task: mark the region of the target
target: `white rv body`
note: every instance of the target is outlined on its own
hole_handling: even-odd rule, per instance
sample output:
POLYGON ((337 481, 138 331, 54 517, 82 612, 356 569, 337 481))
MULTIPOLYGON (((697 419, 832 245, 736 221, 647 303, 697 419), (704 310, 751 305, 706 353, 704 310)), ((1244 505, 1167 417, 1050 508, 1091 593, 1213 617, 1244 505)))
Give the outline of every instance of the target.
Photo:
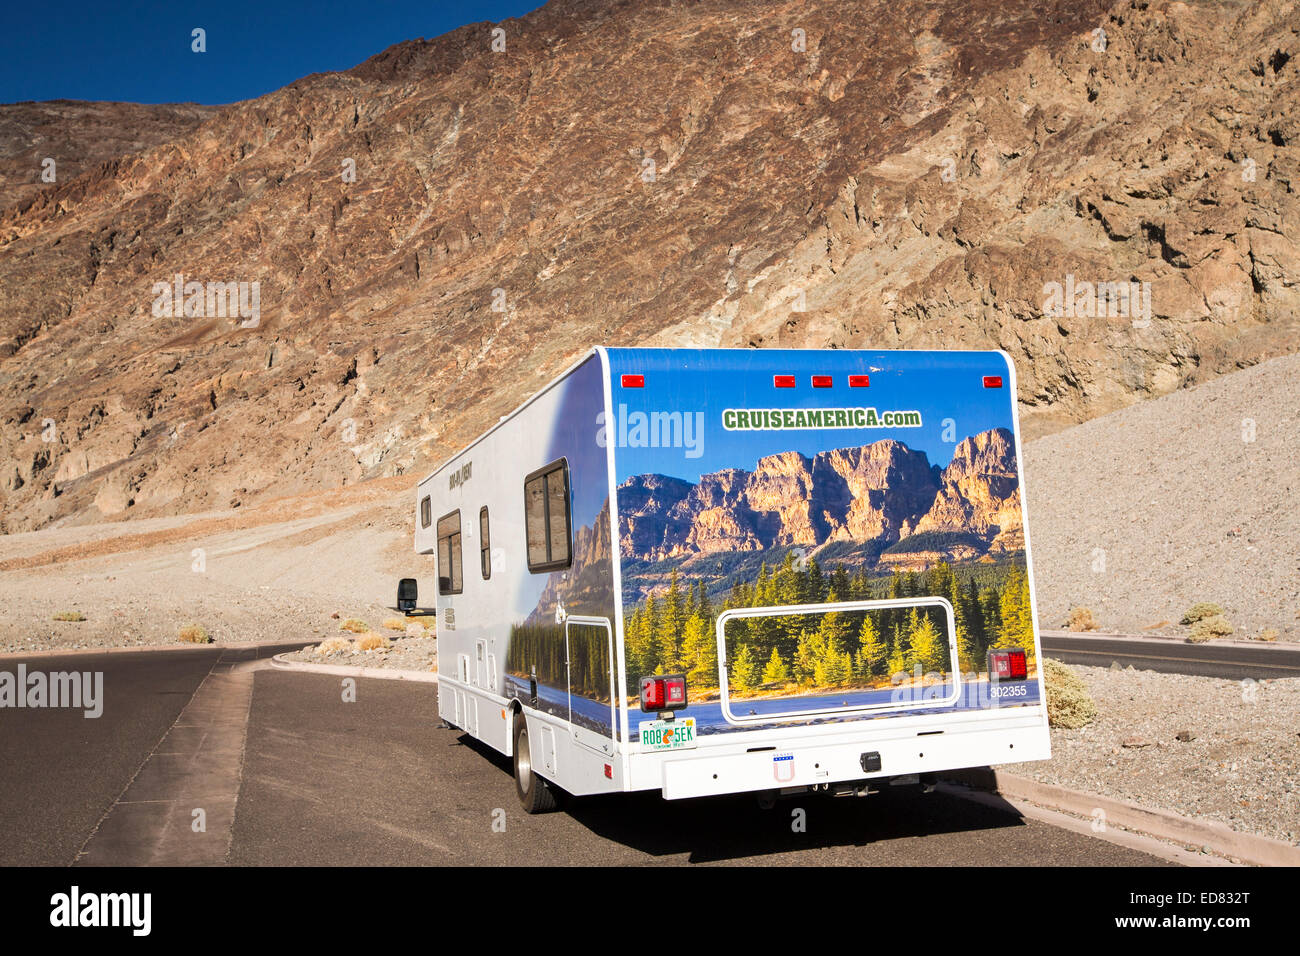
POLYGON ((690 350, 597 348, 417 485, 415 551, 435 558, 440 717, 506 755, 513 755, 516 714, 526 722, 533 772, 572 795, 657 789, 668 799, 743 792, 857 787, 870 780, 1048 758, 1050 749, 1041 679, 1031 671, 1039 656, 1012 363, 1002 352, 875 352, 840 350, 690 350), (983 653, 971 623, 982 598, 1028 583, 1028 612, 994 632, 991 613, 979 636, 990 647, 1020 647, 1029 669, 1019 679, 992 681, 963 669, 961 654, 983 653), (934 651, 925 620, 937 621, 942 664, 929 676, 872 671, 869 659, 842 624, 893 620, 892 652, 934 651), (908 541, 952 555, 952 592, 884 598, 882 569, 922 566, 908 541), (639 711, 639 678, 651 672, 655 654, 688 672, 688 705, 671 715, 639 711), (779 606, 741 601, 771 577, 821 599, 779 606), (956 524, 971 507, 959 495, 973 480, 994 497, 1000 510, 956 524), (663 621, 687 587, 697 620, 688 640, 663 621), (681 747, 650 746, 658 727, 692 738, 681 747), (717 656, 716 677, 702 664, 714 652, 700 641, 700 621, 708 621, 717 656), (756 680, 750 650, 771 660, 770 680, 756 680), (825 642, 791 622, 806 619, 824 624, 825 642), (810 646, 834 665, 807 671, 810 646), (481 510, 490 540, 482 549, 481 510))

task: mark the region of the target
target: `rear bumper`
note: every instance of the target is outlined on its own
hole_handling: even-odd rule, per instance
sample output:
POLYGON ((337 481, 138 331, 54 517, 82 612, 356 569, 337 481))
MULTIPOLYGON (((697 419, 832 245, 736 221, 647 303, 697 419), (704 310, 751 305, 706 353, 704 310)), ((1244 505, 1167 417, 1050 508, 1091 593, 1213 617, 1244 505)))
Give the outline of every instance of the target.
POLYGON ((631 789, 660 789, 666 799, 674 799, 820 785, 1050 758, 1050 738, 1041 709, 1020 716, 972 722, 946 727, 938 734, 934 725, 918 727, 908 720, 909 726, 885 729, 875 722, 832 735, 792 736, 787 738, 721 742, 686 752, 633 755, 631 789), (879 754, 879 770, 864 771, 862 756, 879 754))

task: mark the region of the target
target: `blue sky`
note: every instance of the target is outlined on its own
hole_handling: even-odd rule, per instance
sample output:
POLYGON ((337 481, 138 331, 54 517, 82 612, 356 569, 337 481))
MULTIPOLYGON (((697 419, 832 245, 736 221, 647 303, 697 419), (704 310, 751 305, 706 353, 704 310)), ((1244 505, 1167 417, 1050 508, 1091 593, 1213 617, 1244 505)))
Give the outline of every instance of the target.
POLYGON ((996 427, 1012 429, 1011 402, 1014 397, 1003 357, 991 352, 895 352, 764 350, 711 352, 611 349, 614 409, 626 404, 628 412, 703 411, 705 429, 699 457, 688 458, 686 448, 619 448, 616 455, 617 481, 643 473, 667 474, 694 482, 702 475, 728 467, 752 470, 760 457, 794 449, 810 457, 822 450, 863 445, 890 437, 925 453, 930 463, 945 466, 950 462, 957 443, 967 436, 996 427), (880 414, 888 410, 920 410, 923 422, 920 428, 822 429, 759 431, 726 431, 719 422, 725 408, 843 408, 874 407, 880 414), (644 373, 645 388, 621 388, 622 373, 644 373), (775 389, 772 376, 777 372, 796 375, 796 388, 775 389), (849 388, 848 374, 868 373, 871 384, 865 388, 849 388), (833 388, 812 389, 811 375, 832 374, 833 388), (1000 375, 1005 379, 1001 389, 983 388, 983 375, 1000 375), (945 440, 945 419, 952 419, 952 441, 945 440), (668 369, 666 361, 691 364, 689 369, 668 369))
POLYGON ((260 96, 313 72, 345 70, 403 40, 440 35, 465 24, 514 18, 543 5, 541 0, 467 0, 457 3, 404 0, 314 0, 241 0, 107 3, 78 0, 74 2, 7 2, 0 31, 0 102, 61 99, 222 104, 260 96), (206 31, 207 53, 191 52, 191 31, 198 26, 206 31))

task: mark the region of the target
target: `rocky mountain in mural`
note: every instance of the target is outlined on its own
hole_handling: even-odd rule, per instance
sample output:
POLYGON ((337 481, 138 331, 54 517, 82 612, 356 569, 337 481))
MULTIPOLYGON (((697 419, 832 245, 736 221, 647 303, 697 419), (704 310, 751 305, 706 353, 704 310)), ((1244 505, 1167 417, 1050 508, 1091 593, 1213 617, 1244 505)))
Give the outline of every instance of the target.
POLYGON ((806 456, 794 451, 760 458, 754 470, 729 469, 701 476, 697 483, 653 474, 632 477, 619 486, 621 556, 649 561, 720 552, 755 552, 801 546, 814 555, 826 548, 842 560, 875 562, 891 545, 897 554, 914 554, 905 545, 915 537, 918 547, 958 560, 1022 547, 1019 482, 1012 433, 1000 427, 963 439, 946 469, 931 465, 925 454, 893 439, 806 456))

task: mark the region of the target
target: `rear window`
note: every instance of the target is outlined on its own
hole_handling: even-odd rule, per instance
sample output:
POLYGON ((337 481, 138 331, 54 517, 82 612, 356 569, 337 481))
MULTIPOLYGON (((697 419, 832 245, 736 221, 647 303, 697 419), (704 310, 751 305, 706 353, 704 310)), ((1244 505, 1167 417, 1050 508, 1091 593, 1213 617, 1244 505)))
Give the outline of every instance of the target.
POLYGON ((570 533, 571 517, 567 462, 562 458, 525 478, 525 517, 528 567, 530 572, 539 573, 568 567, 570 563, 570 533))

